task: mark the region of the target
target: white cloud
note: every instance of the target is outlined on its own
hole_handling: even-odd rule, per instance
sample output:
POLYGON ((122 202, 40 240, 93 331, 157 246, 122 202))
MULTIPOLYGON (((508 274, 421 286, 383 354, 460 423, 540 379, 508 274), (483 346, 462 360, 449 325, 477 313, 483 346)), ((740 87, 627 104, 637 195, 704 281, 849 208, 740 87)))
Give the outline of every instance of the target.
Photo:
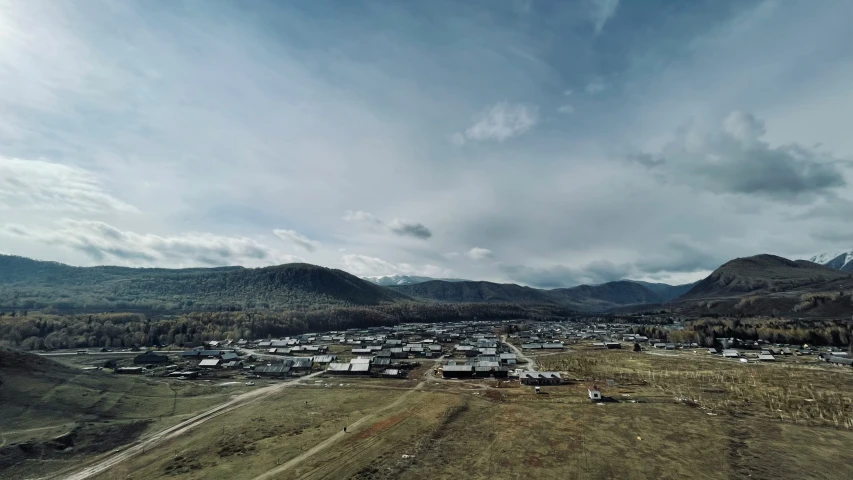
POLYGON ((293 230, 275 229, 273 233, 283 240, 310 252, 314 252, 321 246, 320 242, 311 239, 293 230))
MULTIPOLYGON (((223 1, 214 8, 147 8, 140 2, 115 2, 106 10, 98 2, 0 1, 0 157, 41 160, 44 170, 0 174, 0 222, 50 230, 61 217, 102 221, 123 233, 183 239, 188 231, 212 232, 227 239, 249 238, 285 252, 292 250, 270 232, 282 226, 323 241, 310 260, 337 267, 344 252, 388 260, 395 270, 453 265, 464 278, 507 280, 499 262, 545 269, 559 264, 577 270, 602 258, 622 265, 670 254, 668 244, 673 234, 687 233, 691 242, 727 257, 764 252, 786 254, 830 250, 842 242, 845 207, 828 200, 830 194, 852 201, 851 172, 838 164, 847 183, 829 181, 835 172, 811 162, 852 158, 853 144, 844 114, 852 109, 848 43, 853 3, 787 2, 739 2, 695 4, 654 13, 637 22, 625 2, 537 2, 529 14, 509 22, 482 22, 491 5, 459 5, 453 2, 389 2, 379 17, 347 16, 333 32, 303 9, 283 9, 270 26, 300 38, 300 45, 259 32, 253 13, 223 1), (769 132, 761 136, 757 124, 742 116, 695 137, 706 145, 667 150, 677 126, 691 117, 698 123, 721 119, 735 107, 759 113, 769 132), (648 172, 603 160, 608 148, 647 152, 648 172), (818 187, 815 203, 806 206, 767 200, 791 188, 818 187), (569 129, 545 123, 566 103, 584 113, 583 123, 569 129), (470 261, 464 253, 477 244, 494 250, 494 260, 470 261), (521 100, 540 106, 536 117, 521 108, 520 123, 507 114, 521 100), (341 213, 354 206, 379 217, 353 215, 360 227, 340 221, 341 213), (447 42, 430 42, 417 34, 426 26, 440 28, 447 42), (734 153, 751 172, 734 169, 731 157, 708 162, 704 155, 734 153), (399 232, 418 232, 417 221, 424 222, 434 234, 427 243, 399 232), (827 208, 807 217, 790 219, 808 206, 827 208), (803 154, 791 145, 826 145, 803 154), (542 39, 561 48, 558 56, 543 46, 542 39), (757 187, 764 196, 737 194, 757 187), (835 241, 814 237, 834 231, 835 241)), ((90 264, 92 254, 19 236, 3 237, 0 248, 10 253, 77 264, 90 264)), ((176 266, 189 260, 147 253, 161 266, 176 266)), ((267 262, 229 254, 227 263, 267 262)))
POLYGON ((524 104, 512 104, 505 101, 499 102, 480 113, 475 119, 475 123, 465 130, 464 134, 454 135, 455 143, 465 143, 461 140, 472 141, 493 141, 502 142, 510 138, 524 134, 537 124, 539 119, 539 110, 537 106, 524 104))
POLYGON ((598 79, 592 81, 585 86, 585 90, 587 94, 591 95, 595 95, 605 90, 607 86, 602 80, 598 79))
POLYGON ((362 211, 355 211, 347 210, 343 218, 345 221, 362 224, 371 228, 377 231, 389 232, 399 236, 411 237, 425 240, 431 238, 432 234, 430 229, 420 223, 406 220, 394 219, 389 223, 386 223, 370 213, 362 211))
POLYGON ((99 264, 119 264, 139 266, 163 266, 176 267, 241 265, 254 266, 305 261, 299 257, 281 254, 254 240, 243 237, 229 237, 206 233, 186 233, 178 235, 162 236, 124 231, 100 221, 64 219, 53 228, 32 228, 15 224, 7 224, 0 230, 3 234, 49 245, 62 247, 80 252, 99 264))
POLYGON ((96 176, 87 170, 72 166, 40 160, 27 160, 0 156, 0 208, 20 208, 42 210, 89 212, 102 212, 106 210, 125 212, 138 212, 136 208, 107 193, 96 176))
POLYGON ((473 260, 480 260, 494 257, 493 256, 493 252, 489 249, 478 247, 472 247, 467 253, 466 251, 466 255, 473 260))
POLYGON ((566 96, 571 96, 573 94, 573 90, 571 89, 567 89, 563 91, 563 95, 566 96))
POLYGON ((558 108, 558 112, 568 114, 574 113, 575 109, 574 108, 571 104, 566 104, 558 108))
POLYGON ((370 213, 362 211, 357 211, 347 210, 342 218, 346 221, 349 222, 359 223, 367 225, 380 227, 384 226, 384 222, 383 222, 370 213))
POLYGON ((447 277, 452 276, 452 270, 429 264, 418 267, 405 263, 395 264, 376 257, 358 254, 348 254, 341 257, 341 262, 346 270, 355 275, 360 276, 406 275, 413 275, 433 277, 447 277))
POLYGON ((763 140, 766 132, 764 122, 747 112, 735 111, 724 118, 720 129, 705 129, 694 125, 679 129, 674 138, 659 153, 634 155, 628 159, 647 168, 661 179, 708 190, 712 192, 750 195, 796 203, 809 203, 821 197, 835 198, 838 190, 848 185, 843 167, 849 167, 849 163, 819 150, 796 144, 773 147, 763 140))
POLYGON ((606 22, 614 16, 619 5, 619 0, 590 0, 590 17, 594 25, 596 35, 601 32, 606 22))

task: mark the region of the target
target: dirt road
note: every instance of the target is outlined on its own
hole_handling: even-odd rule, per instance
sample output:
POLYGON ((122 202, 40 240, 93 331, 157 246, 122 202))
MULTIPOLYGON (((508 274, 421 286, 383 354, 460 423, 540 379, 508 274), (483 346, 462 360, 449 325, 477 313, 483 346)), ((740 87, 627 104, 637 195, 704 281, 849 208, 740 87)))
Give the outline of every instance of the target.
MULTIPOLYGON (((424 373, 424 379, 413 388, 391 403, 359 419, 353 423, 347 426, 348 434, 340 431, 319 443, 310 449, 279 466, 265 473, 254 478, 253 480, 265 480, 273 478, 277 475, 289 470, 301 463, 310 457, 325 450, 350 433, 355 433, 357 428, 363 424, 377 417, 380 413, 393 408, 399 405, 413 393, 419 390, 429 381, 433 379, 431 368, 424 373)), ((432 361, 436 365, 443 360, 446 356, 442 356, 432 361)))
POLYGON ((524 360, 527 364, 527 368, 532 371, 538 370, 538 366, 536 362, 522 353, 520 349, 514 345, 508 342, 506 335, 502 335, 502 342, 504 343, 512 349, 516 355, 518 359, 524 360))
POLYGON ((174 438, 190 431, 194 427, 231 410, 247 405, 284 389, 320 375, 325 372, 320 371, 306 376, 292 382, 280 383, 267 387, 257 389, 237 396, 228 401, 167 429, 139 440, 126 448, 99 460, 95 463, 75 473, 60 472, 44 478, 49 479, 61 478, 67 480, 83 480, 101 473, 122 462, 156 446, 165 441, 174 438))

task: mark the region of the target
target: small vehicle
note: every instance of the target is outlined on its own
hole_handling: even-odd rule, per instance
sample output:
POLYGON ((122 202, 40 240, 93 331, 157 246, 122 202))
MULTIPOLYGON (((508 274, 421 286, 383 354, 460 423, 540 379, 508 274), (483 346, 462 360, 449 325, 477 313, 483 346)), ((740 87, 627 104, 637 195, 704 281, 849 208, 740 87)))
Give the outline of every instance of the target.
POLYGON ((254 386, 255 384, 256 383, 249 381, 251 382, 246 382, 245 385, 248 386, 254 386))

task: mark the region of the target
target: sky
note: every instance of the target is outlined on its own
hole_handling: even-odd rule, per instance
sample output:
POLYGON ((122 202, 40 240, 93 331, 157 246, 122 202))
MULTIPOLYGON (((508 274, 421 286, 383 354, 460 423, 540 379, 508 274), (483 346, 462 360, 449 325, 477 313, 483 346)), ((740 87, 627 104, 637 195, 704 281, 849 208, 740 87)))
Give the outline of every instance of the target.
POLYGON ((853 248, 853 137, 849 131, 853 114, 853 1, 627 0, 334 1, 0 0, 0 252, 71 264, 181 267, 231 265, 262 266, 305 261, 362 275, 418 275, 489 280, 550 288, 623 279, 684 283, 697 280, 731 258, 768 253, 794 258, 853 248))

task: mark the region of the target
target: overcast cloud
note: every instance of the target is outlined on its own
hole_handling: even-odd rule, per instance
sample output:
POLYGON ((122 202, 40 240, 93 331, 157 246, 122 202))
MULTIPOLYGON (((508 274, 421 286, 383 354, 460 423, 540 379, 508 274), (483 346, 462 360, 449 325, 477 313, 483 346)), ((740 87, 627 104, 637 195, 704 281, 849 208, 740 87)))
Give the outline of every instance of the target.
POLYGON ((852 3, 846 2, 699 0, 674 9, 666 1, 579 0, 575 2, 471 1, 392 2, 353 0, 345 10, 335 2, 206 2, 85 1, 0 0, 0 251, 78 265, 111 264, 176 267, 242 264, 250 267, 302 260, 365 275, 404 274, 479 279, 555 287, 628 278, 680 283, 697 280, 728 259, 762 252, 803 259, 818 253, 853 248, 846 213, 853 202, 849 119, 853 104, 852 3))

